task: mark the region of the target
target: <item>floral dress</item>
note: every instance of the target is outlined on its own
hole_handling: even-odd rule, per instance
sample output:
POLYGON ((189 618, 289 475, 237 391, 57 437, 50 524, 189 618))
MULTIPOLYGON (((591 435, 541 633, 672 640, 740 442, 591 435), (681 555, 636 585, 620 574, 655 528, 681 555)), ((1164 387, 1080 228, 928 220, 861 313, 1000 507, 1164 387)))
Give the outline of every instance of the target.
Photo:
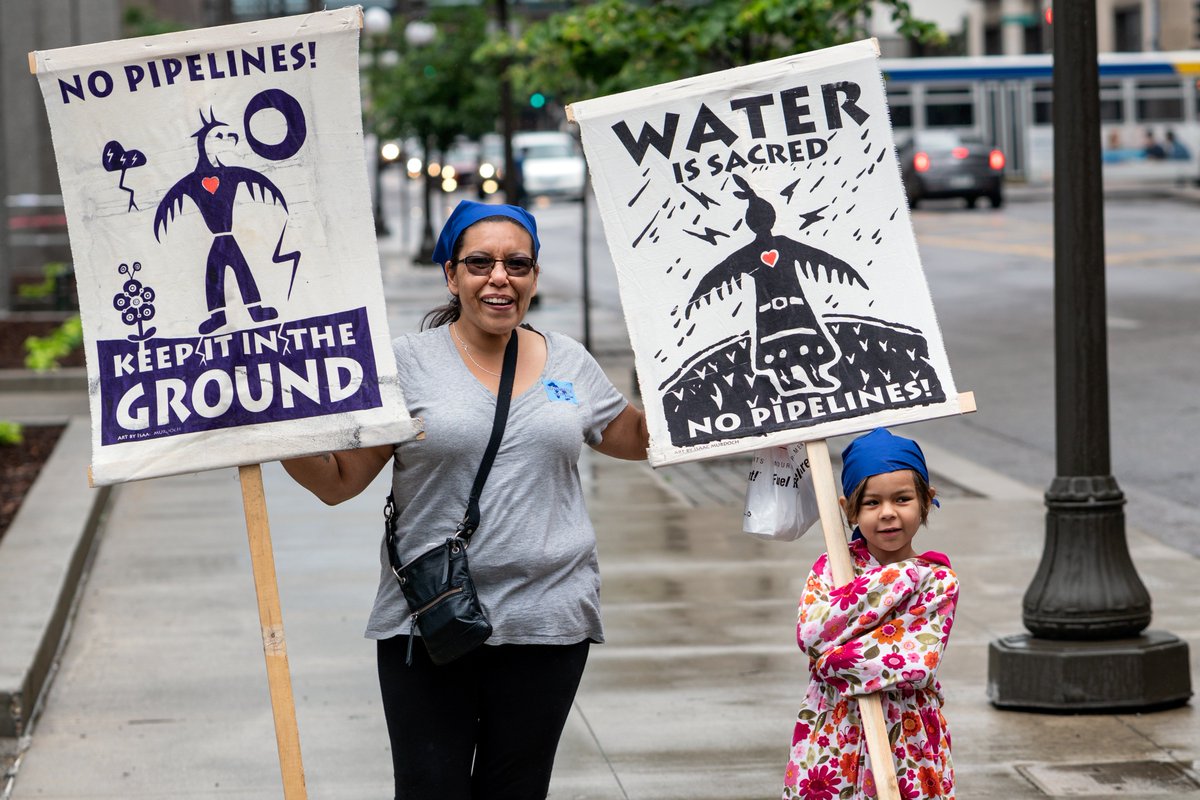
POLYGON ((942 711, 943 695, 935 674, 951 629, 958 592, 958 581, 945 556, 932 551, 895 564, 879 565, 860 539, 850 544, 856 576, 849 584, 835 587, 825 554, 812 567, 799 608, 797 640, 810 659, 810 683, 794 729, 783 794, 783 799, 826 800, 876 797, 876 787, 867 753, 857 702, 849 698, 880 692, 902 799, 954 798, 954 778, 950 750, 950 737, 942 711))

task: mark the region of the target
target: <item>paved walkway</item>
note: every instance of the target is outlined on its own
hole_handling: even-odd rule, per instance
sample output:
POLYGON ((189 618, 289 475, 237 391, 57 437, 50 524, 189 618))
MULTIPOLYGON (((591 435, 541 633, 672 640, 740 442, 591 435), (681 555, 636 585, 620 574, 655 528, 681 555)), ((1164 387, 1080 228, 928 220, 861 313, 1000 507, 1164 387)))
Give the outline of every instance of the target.
MULTIPOLYGON (((595 648, 560 750, 551 797, 608 800, 772 798, 779 793, 794 714, 805 685, 805 663, 794 643, 795 604, 809 566, 823 548, 818 531, 793 544, 763 543, 740 533, 739 465, 663 468, 587 455, 580 466, 599 538, 607 644, 595 648)), ((57 675, 11 790, 13 800, 67 800, 107 798, 274 798, 282 795, 236 471, 222 470, 117 487, 57 675)), ((1050 796, 1150 798, 1164 795, 1199 800, 1200 717, 1192 706, 1155 714, 1052 716, 997 711, 986 700, 988 642, 1021 631, 1020 600, 1040 557, 1044 514, 1040 493, 929 447, 932 470, 952 479, 945 502, 917 543, 950 553, 964 586, 955 628, 941 672, 953 734, 960 798, 1020 800, 1050 796)), ((324 800, 390 797, 390 763, 374 673, 373 644, 360 637, 375 590, 384 478, 350 503, 327 509, 292 483, 275 463, 263 467, 309 795, 324 800)), ((1155 627, 1200 644, 1200 595, 1195 590, 1198 561, 1132 530, 1128 533, 1135 562, 1154 599, 1155 627)), ((395 331, 406 329, 443 294, 437 272, 388 257, 385 284, 395 331)), ((618 319, 593 322, 608 353, 603 364, 618 386, 628 389, 631 363, 618 319)), ((536 323, 573 333, 568 298, 546 297, 536 323)))

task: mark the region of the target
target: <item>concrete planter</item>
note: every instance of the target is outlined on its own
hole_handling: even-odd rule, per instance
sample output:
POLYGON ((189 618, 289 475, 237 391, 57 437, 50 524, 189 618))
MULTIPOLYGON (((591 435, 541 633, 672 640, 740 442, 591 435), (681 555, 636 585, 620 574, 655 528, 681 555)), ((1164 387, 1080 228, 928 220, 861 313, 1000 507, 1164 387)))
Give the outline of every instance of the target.
POLYGON ((0 622, 0 738, 18 738, 27 734, 41 694, 47 686, 100 520, 110 494, 110 488, 93 489, 88 486, 87 471, 90 460, 90 431, 87 417, 72 417, 0 544, 0 609, 5 610, 0 622))

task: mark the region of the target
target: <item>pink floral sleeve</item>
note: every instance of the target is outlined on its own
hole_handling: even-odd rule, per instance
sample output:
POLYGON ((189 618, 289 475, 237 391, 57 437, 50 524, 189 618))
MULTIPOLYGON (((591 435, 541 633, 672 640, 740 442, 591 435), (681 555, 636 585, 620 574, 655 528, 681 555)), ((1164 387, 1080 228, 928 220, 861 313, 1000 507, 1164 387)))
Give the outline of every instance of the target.
POLYGON ((935 683, 935 673, 949 635, 958 596, 958 581, 951 568, 919 557, 882 567, 865 555, 865 548, 854 548, 858 576, 845 586, 834 586, 826 555, 819 559, 808 579, 800 607, 797 634, 798 644, 810 656, 812 673, 845 696, 858 696, 891 689, 922 689, 935 683))

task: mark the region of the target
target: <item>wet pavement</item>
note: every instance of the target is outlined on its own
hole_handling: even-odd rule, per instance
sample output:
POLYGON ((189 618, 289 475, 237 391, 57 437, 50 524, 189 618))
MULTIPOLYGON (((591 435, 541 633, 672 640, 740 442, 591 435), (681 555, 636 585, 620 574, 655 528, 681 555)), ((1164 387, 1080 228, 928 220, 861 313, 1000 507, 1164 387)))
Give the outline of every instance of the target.
MULTIPOLYGON (((794 641, 796 599, 824 541, 815 529, 797 543, 763 542, 740 533, 744 461, 650 469, 646 464, 614 461, 588 452, 580 466, 599 540, 607 644, 595 647, 560 749, 551 798, 735 800, 778 797, 807 666, 794 641)), ((233 469, 118 486, 57 672, 9 793, 14 800, 97 798, 269 798, 282 796, 238 479, 233 469)), ((960 798, 1123 797, 1199 798, 1200 718, 1192 705, 1153 714, 1047 715, 997 711, 986 701, 987 645, 998 637, 1022 632, 1019 603, 1040 557, 1045 512, 1039 492, 930 446, 926 449, 936 483, 946 484, 945 502, 915 543, 949 553, 962 582, 962 600, 940 674, 946 693, 960 798)), ((390 762, 374 670, 373 643, 360 637, 375 591, 385 475, 348 504, 328 509, 291 482, 277 464, 267 464, 264 475, 308 791, 311 798, 389 798, 390 762)), ((1154 601, 1154 627, 1200 644, 1200 596, 1195 591, 1198 560, 1131 529, 1130 550, 1154 601)), ((383 266, 393 332, 413 329, 421 312, 440 301, 444 291, 435 270, 410 265, 391 253, 383 266)), ((602 365, 628 394, 632 363, 623 326, 615 315, 592 322, 602 365)), ((547 296, 533 316, 534 324, 578 336, 577 301, 547 296)), ((920 441, 920 425, 906 431, 920 441)))

